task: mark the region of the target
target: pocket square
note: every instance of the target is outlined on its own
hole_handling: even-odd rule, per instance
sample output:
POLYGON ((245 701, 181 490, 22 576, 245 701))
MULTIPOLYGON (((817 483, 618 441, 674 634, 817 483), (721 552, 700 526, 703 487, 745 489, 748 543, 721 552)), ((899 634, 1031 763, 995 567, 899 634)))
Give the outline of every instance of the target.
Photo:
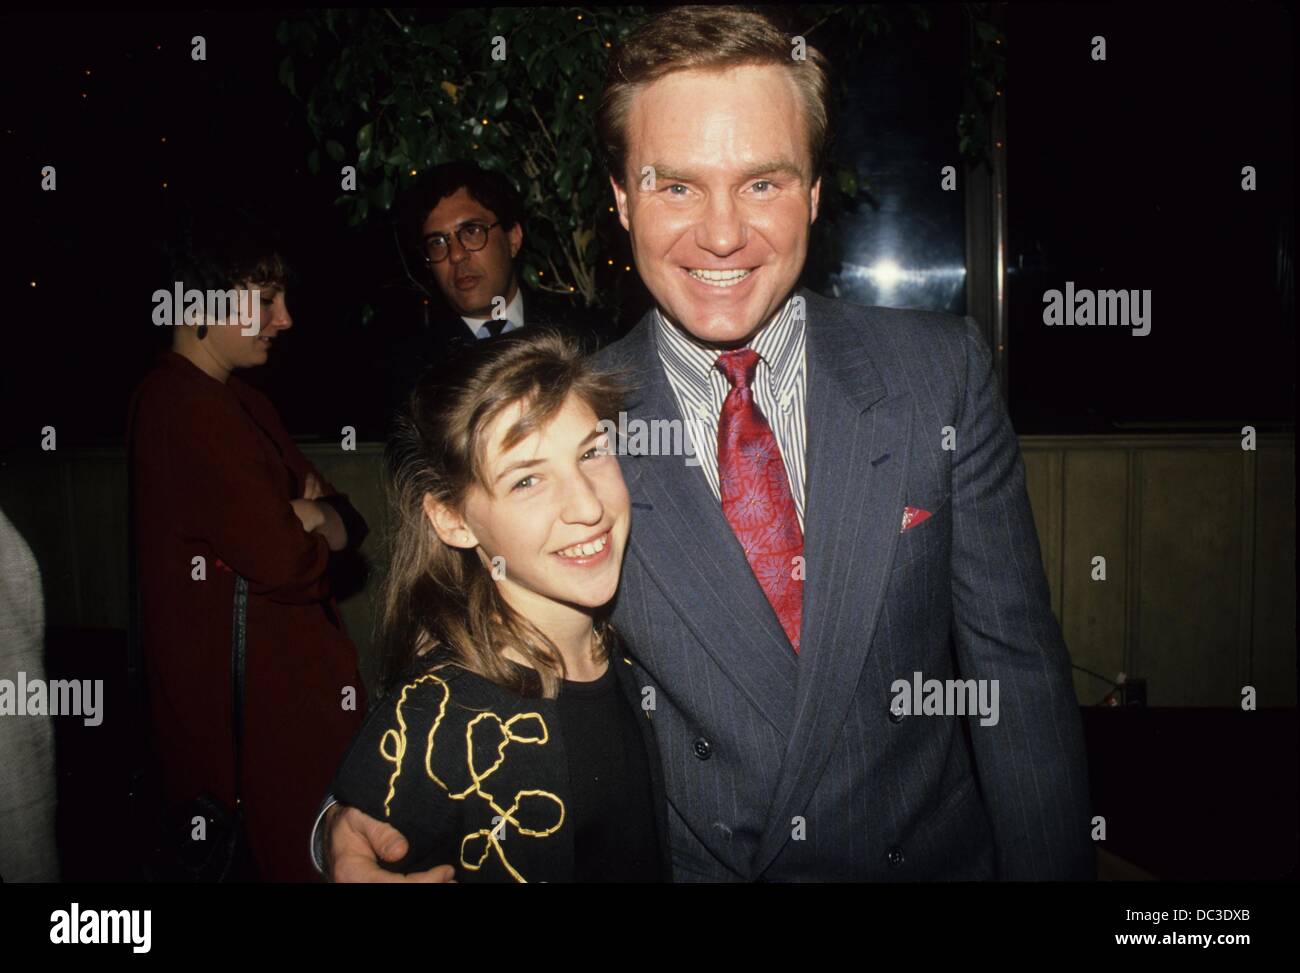
POLYGON ((922 522, 931 516, 930 512, 920 508, 909 506, 905 506, 901 523, 900 533, 904 532, 908 529, 922 522))

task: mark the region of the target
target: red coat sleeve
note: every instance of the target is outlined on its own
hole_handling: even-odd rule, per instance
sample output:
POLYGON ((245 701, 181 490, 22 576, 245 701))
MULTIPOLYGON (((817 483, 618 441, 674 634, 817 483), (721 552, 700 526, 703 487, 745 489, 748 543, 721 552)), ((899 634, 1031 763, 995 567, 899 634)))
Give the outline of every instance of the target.
POLYGON ((314 474, 320 482, 323 497, 335 510, 343 521, 347 534, 346 550, 357 550, 370 530, 365 520, 344 494, 339 493, 301 451, 286 429, 277 411, 266 396, 248 384, 241 382, 236 390, 242 402, 280 449, 286 464, 295 476, 295 498, 303 495, 307 474, 314 474))
POLYGON ((179 504, 181 532, 190 540, 205 541, 228 566, 249 581, 251 591, 285 603, 306 603, 328 599, 329 546, 321 535, 306 533, 290 505, 288 478, 281 464, 271 459, 258 439, 259 433, 233 399, 189 396, 168 405, 165 438, 168 462, 177 488, 190 491, 190 501, 179 504))
POLYGON ((323 492, 327 495, 337 492, 304 455, 288 433, 277 411, 266 396, 259 390, 233 377, 230 381, 232 386, 239 383, 234 389, 246 408, 272 439, 281 451, 287 466, 294 473, 296 484, 295 498, 301 497, 308 473, 314 473, 321 482, 323 492))

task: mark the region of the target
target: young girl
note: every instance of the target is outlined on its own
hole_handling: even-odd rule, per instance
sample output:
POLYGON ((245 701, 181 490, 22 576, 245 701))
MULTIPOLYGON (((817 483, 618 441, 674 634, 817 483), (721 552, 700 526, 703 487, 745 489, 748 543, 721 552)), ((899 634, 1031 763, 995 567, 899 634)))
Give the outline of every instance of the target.
POLYGON ((450 863, 461 882, 660 881, 670 875, 658 752, 631 671, 602 612, 615 596, 630 525, 630 499, 600 419, 616 417, 623 389, 615 377, 597 372, 571 343, 552 333, 531 331, 477 344, 416 387, 389 449, 393 522, 392 557, 382 601, 383 691, 334 780, 334 797, 396 827, 409 841, 409 854, 391 867, 405 873, 450 863))

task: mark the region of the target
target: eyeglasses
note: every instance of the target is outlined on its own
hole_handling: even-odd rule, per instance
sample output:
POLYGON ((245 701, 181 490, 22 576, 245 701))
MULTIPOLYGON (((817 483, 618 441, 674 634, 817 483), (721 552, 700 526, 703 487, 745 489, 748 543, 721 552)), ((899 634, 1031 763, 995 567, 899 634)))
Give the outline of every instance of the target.
MULTIPOLYGON (((500 225, 498 221, 491 224, 484 224, 477 222, 468 222, 458 227, 454 232, 459 243, 467 251, 478 251, 486 246, 490 229, 500 225)), ((446 259, 450 250, 450 240, 447 234, 435 233, 423 237, 424 252, 426 261, 431 264, 440 262, 446 259)))

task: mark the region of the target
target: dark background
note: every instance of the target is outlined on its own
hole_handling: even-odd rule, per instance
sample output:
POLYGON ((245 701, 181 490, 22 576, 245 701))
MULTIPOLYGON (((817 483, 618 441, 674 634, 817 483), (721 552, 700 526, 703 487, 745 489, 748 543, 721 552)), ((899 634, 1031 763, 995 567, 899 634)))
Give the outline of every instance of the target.
POLYGON ((1294 31, 1292 10, 1265 2, 1204 7, 1008 5, 1008 262, 1011 416, 1019 433, 1097 431, 1150 426, 1153 421, 1266 425, 1266 420, 1294 419, 1295 383, 1294 252, 1294 31), (1042 293, 1071 279, 1079 289, 1152 289, 1152 333, 1138 339, 1121 328, 1048 328, 1042 323, 1042 293), (1090 39, 1097 34, 1107 38, 1107 62, 1090 61, 1090 39), (1243 165, 1257 168, 1258 190, 1241 190, 1243 165), (1286 254, 1284 273, 1279 277, 1279 250, 1286 254))
POLYGON ((305 162, 313 143, 300 105, 278 82, 277 11, 9 16, 3 25, 3 165, 6 184, 16 188, 5 224, 4 303, 18 312, 7 329, 17 345, 3 363, 8 438, 29 446, 41 425, 55 425, 63 442, 122 441, 130 390, 171 335, 150 323, 151 293, 169 280, 159 246, 173 231, 178 203, 210 193, 246 200, 280 230, 299 281, 289 299, 296 326, 271 364, 245 376, 268 389, 292 432, 310 435, 354 420, 350 402, 363 391, 356 370, 375 359, 374 342, 359 324, 361 307, 400 270, 384 226, 349 232, 336 206, 337 180, 308 174, 305 162), (40 192, 39 170, 48 163, 57 168, 58 191, 40 192), (208 61, 190 60, 190 37, 206 37, 208 61))
MULTIPOLYGON (((1209 426, 1294 420, 1294 313, 1293 252, 1292 12, 1275 4, 1246 4, 1195 18, 1162 6, 1006 5, 1009 371, 1011 416, 1020 433, 1113 431, 1173 421, 1209 426), (1152 289, 1152 334, 1138 340, 1123 329, 1052 329, 1042 325, 1042 293, 1070 279, 1080 288, 1152 289), (1239 189, 1244 164, 1258 168, 1258 192, 1239 189), (1090 37, 1107 37, 1108 61, 1090 60, 1090 37)), ((0 297, 9 314, 0 377, 0 445, 32 449, 43 425, 55 425, 62 443, 120 442, 130 390, 169 335, 149 322, 151 292, 168 280, 159 245, 174 233, 174 209, 181 200, 213 193, 245 200, 278 226, 299 279, 290 296, 296 329, 277 345, 272 363, 248 376, 271 394, 292 432, 311 439, 354 424, 364 439, 379 437, 384 332, 362 324, 364 307, 405 286, 391 233, 382 218, 358 230, 345 227, 334 176, 310 176, 304 162, 313 145, 301 105, 277 81, 276 25, 292 11, 6 14, 0 34, 0 170, 8 187, 0 297), (58 191, 40 191, 40 167, 56 166, 58 191), (208 61, 190 60, 190 37, 207 38, 208 61)), ((837 131, 841 150, 868 182, 863 200, 834 227, 819 223, 815 233, 835 233, 842 266, 809 266, 808 284, 853 301, 965 311, 964 178, 954 194, 938 190, 940 167, 961 162, 956 150, 963 42, 959 7, 936 6, 930 32, 902 32, 886 50, 838 67, 851 81, 837 131), (904 275, 893 287, 875 272, 892 260, 904 275)))

